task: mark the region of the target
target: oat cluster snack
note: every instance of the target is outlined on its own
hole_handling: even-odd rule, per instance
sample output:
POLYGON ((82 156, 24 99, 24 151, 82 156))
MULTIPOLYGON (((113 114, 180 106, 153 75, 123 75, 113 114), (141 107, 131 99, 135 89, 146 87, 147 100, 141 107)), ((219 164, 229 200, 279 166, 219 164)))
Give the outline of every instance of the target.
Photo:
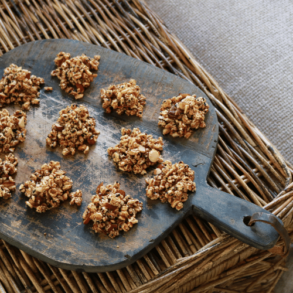
POLYGON ((90 86, 90 84, 97 75, 97 74, 92 72, 98 70, 100 56, 94 56, 94 58, 90 58, 83 54, 80 56, 70 58, 70 53, 60 52, 57 56, 54 61, 57 67, 58 68, 51 72, 51 76, 56 76, 60 80, 60 84, 61 89, 65 90, 68 94, 73 95, 75 99, 79 99, 83 98, 85 89, 90 86))
POLYGON ((146 99, 140 92, 140 87, 136 83, 134 79, 129 80, 131 81, 116 85, 110 85, 107 90, 103 89, 101 91, 102 107, 105 109, 106 113, 111 113, 112 110, 116 111, 120 115, 125 112, 129 116, 135 115, 141 118, 143 113, 143 108, 146 103, 146 99))
POLYGON ((41 168, 31 175, 30 180, 20 185, 19 190, 26 195, 29 199, 26 203, 27 206, 31 208, 35 208, 37 212, 42 213, 53 208, 57 208, 62 202, 68 199, 70 191, 72 187, 72 181, 69 177, 65 176, 66 172, 61 170, 60 162, 52 161, 48 164, 44 164, 41 168))
POLYGON ((47 145, 53 148, 59 145, 63 149, 61 153, 65 156, 70 154, 73 155, 75 154, 76 150, 83 151, 86 155, 89 151, 89 145, 95 144, 100 133, 95 128, 96 123, 94 118, 89 116, 88 109, 84 106, 71 105, 64 109, 59 112, 60 117, 58 118, 57 123, 53 124, 52 130, 46 139, 47 145))
POLYGON ((8 154, 10 155, 5 156, 5 160, 0 159, 0 198, 7 199, 11 197, 11 191, 17 190, 16 189, 16 187, 14 179, 10 176, 17 172, 17 168, 16 167, 18 163, 17 157, 16 159, 13 154, 8 154))
POLYGON ((129 195, 125 196, 125 192, 120 189, 120 184, 116 182, 112 186, 111 184, 104 186, 102 182, 96 189, 96 195, 92 196, 91 202, 88 206, 83 215, 84 224, 87 224, 91 221, 93 221, 93 230, 97 233, 103 233, 114 239, 122 230, 126 232, 130 230, 138 221, 136 218, 136 214, 142 210, 143 204, 138 199, 134 199, 129 195))
POLYGON ((130 129, 121 128, 121 135, 120 143, 114 147, 108 148, 108 153, 112 158, 117 165, 120 170, 128 172, 133 172, 136 174, 146 174, 146 169, 150 166, 152 166, 159 162, 162 162, 163 160, 160 153, 163 148, 163 142, 162 137, 157 138, 159 139, 154 139, 152 135, 147 135, 146 133, 142 133, 138 128, 134 128, 132 132, 130 129))
POLYGON ((12 104, 10 103, 18 104, 22 104, 22 110, 29 110, 31 104, 38 105, 39 103, 38 97, 40 96, 39 89, 40 91, 40 85, 44 83, 44 79, 31 74, 31 72, 27 70, 23 69, 14 64, 12 64, 4 70, 4 74, 0 82, 0 108, 5 104, 12 104))
POLYGON ((14 152, 15 146, 24 141, 26 137, 26 131, 25 126, 27 121, 27 117, 25 112, 18 110, 12 115, 4 108, 0 113, 0 153, 4 152, 14 152))
POLYGON ((206 99, 202 98, 203 97, 196 98, 196 95, 182 94, 178 96, 170 99, 164 100, 160 110, 161 110, 158 125, 164 128, 163 133, 165 135, 169 134, 173 137, 182 137, 189 138, 192 133, 192 130, 200 128, 204 128, 206 125, 204 121, 207 113, 209 109, 209 105, 206 103, 206 99))
POLYGON ((187 191, 194 192, 196 189, 196 185, 194 181, 194 171, 190 169, 188 165, 181 162, 172 165, 171 161, 164 161, 154 172, 155 175, 154 178, 147 178, 146 181, 147 185, 146 192, 147 197, 153 200, 160 199, 162 203, 169 202, 172 208, 179 210, 183 208, 183 204, 188 198, 187 191))

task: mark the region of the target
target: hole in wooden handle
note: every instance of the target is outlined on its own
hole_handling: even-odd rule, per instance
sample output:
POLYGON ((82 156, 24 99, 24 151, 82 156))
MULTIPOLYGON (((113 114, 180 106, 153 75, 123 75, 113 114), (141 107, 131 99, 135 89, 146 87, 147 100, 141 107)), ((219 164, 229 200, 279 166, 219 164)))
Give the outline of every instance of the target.
POLYGON ((243 219, 244 224, 247 226, 254 226, 254 222, 252 225, 249 225, 250 219, 251 221, 251 216, 245 216, 243 219))

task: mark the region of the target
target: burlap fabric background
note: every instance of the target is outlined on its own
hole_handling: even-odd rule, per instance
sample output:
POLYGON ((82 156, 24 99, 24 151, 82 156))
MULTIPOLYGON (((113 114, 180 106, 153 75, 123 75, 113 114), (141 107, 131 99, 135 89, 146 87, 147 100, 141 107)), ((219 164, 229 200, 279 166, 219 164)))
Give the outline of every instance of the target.
POLYGON ((163 19, 166 24, 185 44, 191 51, 202 65, 211 73, 225 91, 231 96, 254 123, 281 152, 288 161, 293 163, 293 18, 293 0, 266 1, 258 0, 235 1, 229 0, 145 0, 150 6, 163 19))
MULTIPOLYGON (((244 1, 222 0, 145 0, 150 6, 163 20, 173 33, 179 37, 204 67, 211 73, 221 86, 238 104, 246 114, 254 123, 281 152, 289 162, 293 164, 293 1, 289 0, 248 0, 244 1)), ((289 271, 284 274, 273 292, 280 293, 293 292, 293 249, 287 263, 289 271)))

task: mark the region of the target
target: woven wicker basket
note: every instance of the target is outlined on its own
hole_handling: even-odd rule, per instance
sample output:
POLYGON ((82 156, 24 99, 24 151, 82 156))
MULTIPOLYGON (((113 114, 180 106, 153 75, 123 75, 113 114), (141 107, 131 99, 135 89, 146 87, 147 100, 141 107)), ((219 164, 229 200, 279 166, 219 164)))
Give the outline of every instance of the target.
MULTIPOLYGON (((252 202, 270 211, 282 219, 289 233, 293 214, 293 186, 291 182, 292 168, 266 138, 247 118, 231 98, 222 90, 214 79, 196 60, 180 41, 165 26, 159 18, 143 1, 109 0, 20 0, 3 0, 0 4, 0 55, 25 43, 39 39, 68 38, 103 46, 126 54, 171 72, 199 86, 210 98, 216 107, 219 121, 220 133, 218 149, 208 181, 211 186, 252 202)), ((113 272, 93 274, 62 270, 38 260, 0 240, 0 292, 99 292, 103 293, 118 292, 158 292, 162 293, 173 292, 209 292, 271 292, 285 270, 285 259, 279 256, 284 244, 281 239, 271 251, 261 251, 251 247, 223 233, 211 224, 197 217, 189 216, 164 240, 153 250, 131 266, 113 272)))

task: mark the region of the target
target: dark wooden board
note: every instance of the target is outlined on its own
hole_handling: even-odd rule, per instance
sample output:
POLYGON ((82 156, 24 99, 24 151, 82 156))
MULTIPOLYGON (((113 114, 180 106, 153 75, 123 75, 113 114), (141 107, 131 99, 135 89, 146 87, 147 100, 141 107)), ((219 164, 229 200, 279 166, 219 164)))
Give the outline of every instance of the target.
MULTIPOLYGON (((160 106, 163 100, 184 92, 206 97, 197 87, 171 74, 125 55, 96 46, 71 40, 43 40, 24 45, 9 52, 0 58, 0 73, 2 77, 4 69, 12 63, 32 71, 32 73, 45 79, 46 86, 53 86, 53 92, 45 92, 41 89, 40 107, 32 107, 28 113, 27 134, 26 142, 16 147, 15 155, 19 159, 18 172, 15 178, 18 188, 20 184, 27 180, 32 172, 51 160, 60 161, 62 168, 74 182, 73 191, 80 188, 83 192, 83 205, 79 208, 71 207, 68 202, 62 204, 60 208, 52 210, 43 214, 39 214, 25 206, 25 197, 17 190, 9 201, 0 201, 0 237, 28 253, 49 263, 66 269, 81 270, 91 272, 101 272, 119 269, 133 263, 161 241, 186 215, 193 211, 206 219, 211 221, 225 231, 248 243, 260 248, 271 248, 279 236, 267 224, 257 223, 251 228, 244 225, 243 218, 257 211, 263 210, 252 204, 207 186, 206 179, 216 150, 218 134, 218 125, 214 107, 207 98, 210 110, 206 118, 207 127, 195 132, 190 139, 174 139, 164 136, 164 144, 163 158, 176 162, 182 160, 195 170, 196 194, 191 194, 183 209, 179 212, 173 209, 169 205, 147 199, 145 195, 145 177, 151 176, 151 169, 146 176, 138 176, 119 172, 107 154, 107 148, 119 143, 121 127, 132 128, 137 127, 156 137, 162 136, 161 130, 157 125, 160 106), (108 184, 118 180, 122 188, 129 194, 143 202, 143 210, 138 216, 139 223, 129 232, 114 239, 91 232, 91 225, 82 225, 82 214, 100 182, 108 184), (91 115, 96 119, 97 124, 96 128, 101 131, 97 144, 91 147, 88 156, 79 153, 72 157, 63 158, 60 147, 53 150, 46 147, 45 139, 61 110, 72 103, 83 104, 87 106, 91 115), (85 97, 79 102, 59 89, 59 79, 50 77, 51 72, 55 67, 53 60, 60 51, 70 52, 73 57, 84 53, 91 57, 97 54, 101 55, 101 59, 98 76, 85 92, 85 97), (135 117, 119 116, 114 113, 105 114, 100 102, 100 89, 108 86, 126 81, 134 77, 148 101, 142 119, 135 117)), ((12 113, 19 106, 10 106, 6 108, 12 113)))

